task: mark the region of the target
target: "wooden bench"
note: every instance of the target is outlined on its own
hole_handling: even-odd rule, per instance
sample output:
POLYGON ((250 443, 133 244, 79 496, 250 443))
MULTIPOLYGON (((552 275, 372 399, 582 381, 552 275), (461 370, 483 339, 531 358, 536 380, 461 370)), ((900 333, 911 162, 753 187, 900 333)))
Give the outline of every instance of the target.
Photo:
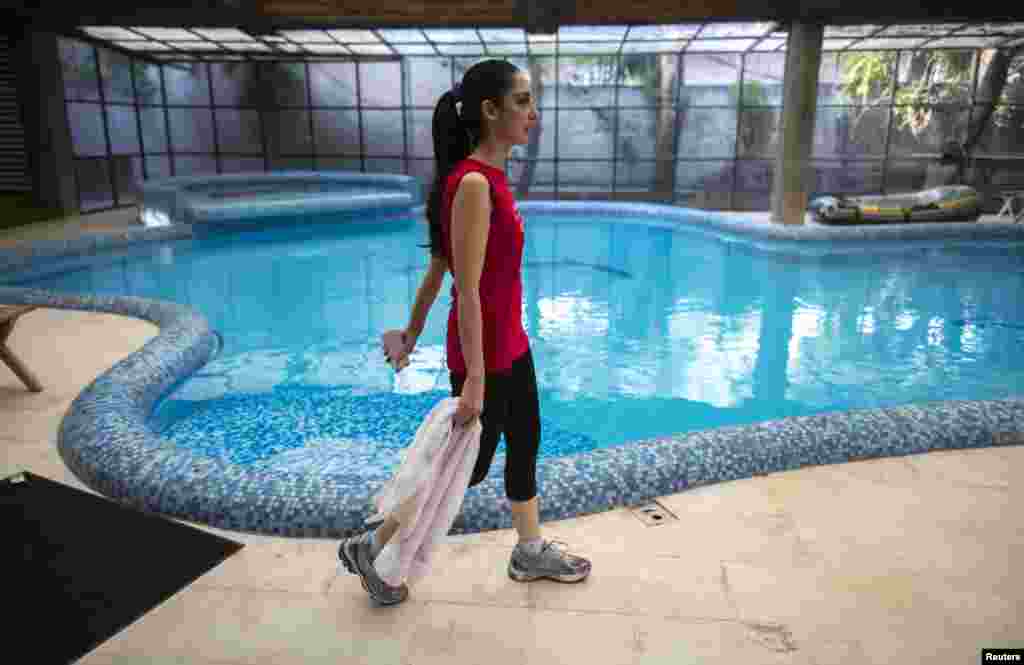
POLYGON ((31 392, 41 392, 43 388, 40 382, 35 376, 6 345, 7 340, 13 330, 15 323, 19 317, 37 308, 36 306, 26 305, 0 305, 0 358, 26 386, 31 392))

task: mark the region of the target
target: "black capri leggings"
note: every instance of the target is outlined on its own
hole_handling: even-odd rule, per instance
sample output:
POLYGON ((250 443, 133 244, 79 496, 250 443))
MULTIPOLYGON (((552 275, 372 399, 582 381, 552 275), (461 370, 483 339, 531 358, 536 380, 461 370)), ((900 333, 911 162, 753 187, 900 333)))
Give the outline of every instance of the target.
MULTIPOLYGON (((494 457, 500 434, 504 431, 507 451, 504 476, 506 495, 510 500, 520 502, 533 499, 537 495, 536 465, 540 441, 539 401, 532 353, 529 349, 506 370, 485 374, 485 395, 480 418, 482 429, 478 458, 471 476, 469 486, 477 485, 486 477, 494 457)), ((453 397, 460 396, 466 378, 464 374, 450 373, 453 397)))

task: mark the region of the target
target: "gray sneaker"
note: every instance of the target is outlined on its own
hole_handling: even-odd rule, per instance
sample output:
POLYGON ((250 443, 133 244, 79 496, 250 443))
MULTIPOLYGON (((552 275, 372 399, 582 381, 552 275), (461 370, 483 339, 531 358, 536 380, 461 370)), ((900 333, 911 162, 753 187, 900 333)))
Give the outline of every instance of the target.
POLYGON ((394 605, 405 601, 408 596, 408 589, 406 584, 396 587, 388 585, 379 577, 374 568, 371 556, 370 531, 345 539, 340 543, 338 556, 347 571, 360 577, 363 587, 374 600, 384 605, 394 605))
POLYGON ((540 552, 534 556, 517 545, 513 550, 508 569, 509 576, 515 581, 526 582, 544 578, 565 583, 577 583, 587 578, 591 571, 591 562, 587 559, 564 552, 555 547, 555 541, 544 541, 540 552))

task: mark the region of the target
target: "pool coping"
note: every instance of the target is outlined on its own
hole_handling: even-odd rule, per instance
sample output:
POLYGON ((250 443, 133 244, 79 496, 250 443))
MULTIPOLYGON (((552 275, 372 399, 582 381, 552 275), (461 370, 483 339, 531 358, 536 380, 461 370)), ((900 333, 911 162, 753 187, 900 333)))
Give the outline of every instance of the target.
MULTIPOLYGON (((159 436, 146 422, 158 400, 213 358, 218 348, 217 335, 200 312, 175 303, 131 297, 72 296, 25 288, 0 286, 0 302, 125 315, 148 321, 160 328, 156 337, 98 377, 74 399, 59 428, 57 450, 71 471, 89 487, 108 497, 139 508, 224 529, 281 536, 336 538, 363 530, 378 483, 344 474, 302 474, 291 471, 251 469, 194 454, 159 436)), ((643 440, 569 456, 542 460, 538 467, 541 521, 566 519, 645 502, 692 487, 810 466, 942 450, 1024 444, 1024 396, 1001 400, 936 402, 793 417, 643 440)), ((677 228, 681 224, 772 252, 792 252, 791 242, 809 254, 856 253, 877 249, 877 240, 1024 240, 1024 225, 963 223, 911 224, 898 229, 789 227, 751 224, 740 217, 652 204, 577 202, 525 202, 518 205, 523 213, 581 215, 623 222, 623 214, 657 215, 662 223, 677 228)), ((0 269, 22 269, 35 263, 194 236, 186 224, 0 250, 0 269)), ((512 527, 500 470, 493 468, 486 481, 469 490, 450 533, 471 533, 512 527)))

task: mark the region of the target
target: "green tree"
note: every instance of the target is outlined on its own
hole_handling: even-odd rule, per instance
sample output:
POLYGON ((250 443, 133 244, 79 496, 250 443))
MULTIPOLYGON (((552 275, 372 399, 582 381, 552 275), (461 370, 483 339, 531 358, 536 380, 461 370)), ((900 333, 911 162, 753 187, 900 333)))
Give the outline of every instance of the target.
MULTIPOLYGON (((946 115, 935 113, 935 105, 962 104, 969 102, 975 60, 971 51, 914 51, 910 56, 907 73, 909 84, 897 87, 894 99, 894 127, 908 129, 916 136, 931 128, 935 122, 948 122, 946 115)), ((1022 75, 1024 60, 1015 59, 1024 49, 1023 45, 1008 49, 989 49, 979 52, 979 77, 975 100, 981 112, 971 114, 964 142, 965 151, 969 156, 975 149, 989 122, 1002 126, 1009 120, 1008 115, 999 105, 1009 78, 1022 75)), ((857 131, 863 118, 870 109, 888 105, 897 65, 897 52, 855 52, 843 57, 840 90, 849 103, 863 105, 853 118, 853 133, 857 131)))

